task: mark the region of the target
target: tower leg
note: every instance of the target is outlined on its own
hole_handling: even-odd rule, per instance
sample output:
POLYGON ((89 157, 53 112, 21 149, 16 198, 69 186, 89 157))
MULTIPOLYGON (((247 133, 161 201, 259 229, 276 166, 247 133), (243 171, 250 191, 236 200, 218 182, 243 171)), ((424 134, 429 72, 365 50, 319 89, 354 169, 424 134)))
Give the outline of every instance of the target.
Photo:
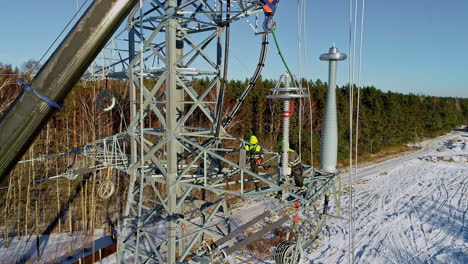
MULTIPOLYGON (((178 213, 176 207, 178 187, 177 184, 177 153, 178 145, 176 137, 177 117, 177 76, 176 67, 177 57, 176 46, 177 42, 176 37, 176 30, 177 22, 173 17, 167 20, 166 31, 166 40, 167 68, 168 74, 166 82, 167 96, 166 94, 167 103, 166 107, 167 111, 166 115, 167 129, 166 133, 167 139, 167 176, 166 176, 169 216, 173 217, 178 213)), ((176 263, 176 257, 177 221, 168 221, 168 237, 167 235, 168 254, 167 263, 172 264, 176 263)), ((176 8, 176 0, 169 0, 166 3, 166 9, 176 8)))

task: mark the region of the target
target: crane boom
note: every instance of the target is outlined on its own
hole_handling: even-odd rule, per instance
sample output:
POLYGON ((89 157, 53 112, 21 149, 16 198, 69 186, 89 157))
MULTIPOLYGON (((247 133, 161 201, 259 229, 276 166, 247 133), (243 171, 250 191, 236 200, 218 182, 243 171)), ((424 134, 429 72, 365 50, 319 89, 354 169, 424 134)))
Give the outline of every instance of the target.
POLYGON ((114 33, 140 0, 94 0, 94 1, 54 52, 35 77, 29 86, 35 89, 34 93, 29 88, 22 91, 10 106, 0 120, 0 185, 5 185, 9 173, 27 150, 48 121, 57 109, 50 102, 62 103, 77 82, 114 33))

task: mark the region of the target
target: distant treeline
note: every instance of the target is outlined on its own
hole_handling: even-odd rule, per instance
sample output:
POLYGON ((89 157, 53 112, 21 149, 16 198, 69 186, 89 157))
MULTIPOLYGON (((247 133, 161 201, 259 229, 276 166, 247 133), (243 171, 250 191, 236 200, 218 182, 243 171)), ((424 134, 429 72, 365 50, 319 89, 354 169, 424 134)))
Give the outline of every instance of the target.
MULTIPOLYGON (((72 230, 92 230, 104 223, 116 223, 123 211, 124 202, 118 199, 104 200, 97 195, 97 184, 110 176, 116 176, 116 197, 124 197, 128 187, 127 178, 122 172, 106 170, 79 177, 76 181, 62 179, 35 184, 31 181, 61 174, 70 166, 86 167, 93 161, 77 156, 59 156, 43 161, 29 162, 18 164, 9 179, 10 189, 2 189, 0 194, 0 221, 3 235, 24 235, 36 231, 41 233, 58 232, 68 232, 72 230), (35 215, 36 206, 40 213, 35 215)), ((468 99, 432 97, 420 95, 383 92, 373 87, 364 87, 360 92, 359 139, 359 154, 374 153, 385 148, 413 142, 445 133, 455 126, 468 123, 468 99)), ((83 81, 77 84, 64 103, 65 107, 56 113, 24 156, 24 160, 66 152, 75 147, 124 131, 129 123, 129 81, 110 80, 106 81, 83 81), (108 90, 116 97, 118 104, 111 111, 103 112, 95 104, 98 94, 108 90)), ((259 79, 227 130, 232 135, 246 139, 255 134, 266 149, 278 150, 278 140, 281 136, 281 101, 267 99, 270 89, 275 87, 276 80, 259 79)), ((319 81, 307 82, 312 98, 296 102, 291 124, 291 136, 292 148, 298 151, 301 145, 303 163, 310 164, 311 160, 310 142, 313 142, 313 162, 317 167, 320 150, 320 136, 326 96, 327 84, 319 81)), ((17 78, 28 82, 34 63, 30 62, 22 67, 22 71, 0 63, 0 116, 4 113, 8 106, 22 90, 16 83, 17 78)), ((345 162, 349 154, 349 87, 337 87, 338 124, 339 130, 339 159, 345 162)), ((224 115, 228 114, 249 82, 245 81, 229 81, 225 98, 224 115)), ((206 127, 210 126, 199 110, 189 118, 186 125, 206 127)), ((192 85, 199 93, 211 83, 206 79, 194 79, 192 85)), ((155 116, 145 120, 145 127, 161 127, 155 116)), ((215 88, 205 99, 212 101, 216 100, 215 88)), ((146 87, 153 87, 156 80, 145 80, 146 87)), ((213 103, 208 105, 214 111, 213 103)))
MULTIPOLYGON (((455 126, 468 123, 468 98, 437 97, 421 95, 384 92, 374 87, 362 87, 360 92, 359 135, 359 153, 375 153, 385 148, 417 141, 425 138, 437 136, 447 132, 455 126)), ((99 111, 95 115, 106 120, 105 125, 112 127, 112 133, 121 132, 123 123, 129 123, 128 82, 110 80, 107 88, 101 80, 94 84, 89 82, 80 82, 66 101, 66 107, 55 116, 54 122, 67 123, 72 114, 79 119, 89 119, 90 111, 99 111), (116 109, 112 119, 108 120, 97 107, 83 107, 83 98, 87 98, 92 105, 95 97, 87 87, 94 87, 94 94, 109 89, 118 100, 120 107, 116 109)), ((275 87, 276 80, 259 79, 227 130, 230 134, 246 139, 251 135, 256 135, 265 147, 276 150, 281 131, 281 117, 282 105, 281 101, 267 99, 267 95, 272 92, 268 89, 275 87)), ((309 88, 311 100, 295 101, 295 112, 292 117, 291 138, 293 148, 297 149, 302 145, 302 156, 305 163, 310 163, 310 142, 313 142, 314 163, 319 159, 320 137, 326 97, 327 83, 318 80, 314 82, 302 80, 303 86, 309 88), (302 105, 302 115, 300 120, 299 112, 302 105), (302 125, 301 137, 299 126, 300 121, 302 125)), ((339 136, 339 159, 346 159, 349 155, 349 94, 350 90, 347 86, 337 87, 337 104, 339 136)), ((19 92, 19 88, 15 83, 16 76, 0 76, 0 115, 19 92)), ((225 98, 224 117, 228 114, 247 85, 249 80, 228 82, 225 98)), ((207 122, 202 117, 201 112, 196 111, 186 124, 190 126, 208 126, 207 122)), ((211 82, 207 79, 194 79, 191 84, 199 92, 205 89, 211 82)), ((11 69, 10 65, 0 65, 0 73, 19 73, 19 69, 11 69)), ((28 70, 34 62, 27 62, 21 67, 28 70)), ((354 110, 357 103, 357 89, 354 89, 354 110)), ((152 87, 156 80, 147 80, 147 87, 152 87)), ((205 98, 215 100, 216 94, 211 93, 205 98)), ((147 126, 159 126, 159 122, 149 122, 147 126)), ((94 131, 97 137, 106 136, 99 131, 94 131)), ((355 131, 356 113, 354 113, 353 126, 355 131)))
MULTIPOLYGON (((360 92, 359 135, 358 149, 360 154, 377 152, 385 148, 413 142, 446 133, 456 126, 468 123, 468 98, 437 97, 411 94, 405 94, 381 91, 372 86, 362 88, 360 92)), ((275 85, 275 80, 259 80, 237 116, 237 122, 228 131, 235 135, 246 138, 251 134, 257 135, 268 146, 276 148, 276 142, 280 138, 281 124, 281 102, 268 100, 266 96, 275 85)), ((319 160, 320 136, 325 106, 327 83, 318 80, 307 84, 310 90, 312 107, 307 99, 303 101, 302 130, 302 155, 305 163, 310 163, 310 119, 312 124, 314 163, 319 160)), ((339 142, 338 159, 343 160, 349 156, 349 113, 350 109, 349 86, 337 87, 337 95, 339 142)), ((248 81, 230 81, 226 100, 228 109, 235 103, 235 99, 240 95, 248 81)), ((293 116, 292 137, 293 148, 297 150, 299 143, 299 102, 295 103, 296 112, 293 116)), ((354 109, 357 105, 357 89, 354 89, 354 109)), ((353 130, 355 130, 356 114, 354 112, 353 123, 353 130)))

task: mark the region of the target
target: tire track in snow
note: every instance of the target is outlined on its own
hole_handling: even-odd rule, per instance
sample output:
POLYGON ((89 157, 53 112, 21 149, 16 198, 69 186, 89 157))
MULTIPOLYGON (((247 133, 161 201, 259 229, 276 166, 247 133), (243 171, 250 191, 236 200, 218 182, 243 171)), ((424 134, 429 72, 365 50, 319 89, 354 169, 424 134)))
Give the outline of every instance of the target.
MULTIPOLYGON (((359 180, 370 179, 367 183, 358 185, 356 196, 356 216, 355 221, 357 230, 355 242, 356 263, 464 263, 462 257, 455 258, 456 248, 461 252, 466 243, 463 239, 466 235, 465 217, 468 205, 466 194, 468 186, 466 176, 468 172, 468 166, 454 163, 444 162, 433 163, 421 161, 416 157, 436 151, 431 149, 447 137, 428 142, 424 148, 417 152, 385 163, 374 167, 360 169, 358 173, 359 180), (383 176, 379 173, 383 171, 389 173, 383 176)), ((347 244, 348 229, 346 221, 334 220, 327 222, 329 237, 322 240, 326 245, 310 255, 311 263, 343 263, 348 261, 347 244), (332 253, 330 249, 335 249, 332 253)), ((343 216, 349 214, 347 204, 347 195, 342 197, 343 216)), ((457 148, 456 152, 464 149, 457 148)))
MULTIPOLYGON (((462 234, 464 229, 465 217, 467 209, 467 206, 462 206, 461 204, 464 200, 466 203, 466 199, 463 199, 465 193, 468 186, 464 176, 454 178, 451 182, 449 182, 448 186, 454 185, 458 187, 453 196, 452 195, 448 202, 450 205, 452 200, 456 197, 460 190, 460 198, 457 203, 459 205, 455 208, 461 209, 463 210, 453 210, 452 206, 448 206, 448 213, 446 216, 448 222, 444 225, 444 229, 438 228, 437 232, 431 239, 433 242, 433 247, 428 247, 428 251, 424 252, 425 257, 420 259, 425 263, 443 253, 447 249, 451 248, 456 241, 462 234), (456 215, 458 211, 462 211, 461 225, 460 229, 456 232, 450 232, 454 227, 456 223, 457 216, 456 215), (437 247, 438 245, 443 244, 444 241, 451 241, 442 247, 437 247), (462 184, 458 183, 461 178, 462 180, 462 184), (449 232, 445 231, 449 229, 449 232)), ((419 256, 416 254, 404 263, 412 263, 415 258, 419 256)), ((448 194, 447 186, 443 182, 441 185, 448 194)), ((442 178, 442 181, 446 179, 447 178, 442 178)), ((444 174, 448 174, 445 171, 444 174)))
MULTIPOLYGON (((460 195, 460 199, 459 199, 457 204, 457 208, 464 208, 461 214, 460 220, 461 227, 453 235, 447 234, 443 235, 438 241, 440 242, 450 240, 450 242, 445 247, 438 249, 434 247, 434 251, 428 259, 434 258, 441 254, 445 249, 452 247, 456 240, 462 233, 464 229, 465 223, 465 218, 467 209, 468 209, 466 205, 463 207, 461 202, 465 201, 465 204, 467 199, 463 199, 465 193, 468 186, 464 176, 460 176, 464 179, 461 185, 454 183, 460 186, 455 193, 451 200, 455 197, 459 190, 461 191, 460 195)), ((448 218, 449 224, 447 230, 454 230, 455 226, 457 223, 457 212, 460 210, 453 210, 452 207, 448 207, 448 218)))

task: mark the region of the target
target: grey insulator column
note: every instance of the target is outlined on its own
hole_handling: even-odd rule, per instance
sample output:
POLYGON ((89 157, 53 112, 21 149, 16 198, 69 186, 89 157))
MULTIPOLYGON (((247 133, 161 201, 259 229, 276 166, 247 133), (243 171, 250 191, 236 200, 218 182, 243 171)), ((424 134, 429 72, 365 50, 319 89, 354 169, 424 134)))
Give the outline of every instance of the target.
MULTIPOLYGON (((61 104, 86 70, 139 0, 94 0, 94 1, 35 77, 30 86, 40 93, 55 102, 61 104)), ((4 185, 8 174, 14 167, 33 142, 36 137, 57 109, 45 102, 33 93, 23 91, 15 100, 0 120, 0 185, 4 185)))
POLYGON ((326 99, 325 114, 323 124, 321 139, 321 144, 320 167, 322 171, 331 172, 335 172, 336 170, 337 159, 338 139, 337 117, 336 104, 336 73, 337 61, 341 61, 347 58, 346 54, 340 53, 333 43, 333 46, 329 49, 329 53, 320 55, 320 60, 325 61, 329 61, 329 72, 328 87, 326 99))
POLYGON ((282 167, 281 172, 282 177, 286 177, 291 174, 291 167, 289 167, 289 147, 290 125, 290 119, 292 115, 291 106, 292 100, 296 99, 309 97, 310 95, 305 93, 306 89, 298 87, 290 87, 291 81, 291 76, 287 73, 280 78, 280 81, 283 80, 284 88, 280 88, 280 87, 269 89, 275 93, 272 95, 268 95, 267 98, 272 99, 281 99, 283 100, 282 139, 283 145, 280 151, 282 153, 281 160, 282 167))

